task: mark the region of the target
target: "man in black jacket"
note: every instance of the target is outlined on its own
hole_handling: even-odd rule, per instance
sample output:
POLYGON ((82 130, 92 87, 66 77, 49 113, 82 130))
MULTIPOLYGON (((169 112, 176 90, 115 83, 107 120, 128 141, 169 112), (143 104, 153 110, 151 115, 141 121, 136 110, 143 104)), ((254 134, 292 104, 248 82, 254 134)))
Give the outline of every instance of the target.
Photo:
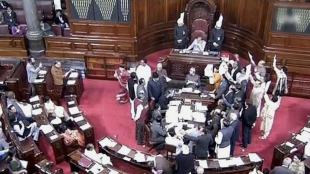
POLYGON ((204 133, 201 135, 196 137, 187 135, 184 136, 189 139, 189 140, 194 142, 196 146, 195 145, 194 151, 194 155, 195 153, 196 158, 201 159, 207 159, 208 157, 209 148, 212 143, 213 143, 213 139, 211 134, 207 131, 208 130, 203 128, 199 131, 201 131, 204 133))
POLYGON ((252 129, 255 125, 255 123, 257 115, 257 110, 255 106, 251 104, 247 103, 245 103, 245 106, 241 116, 242 120, 243 129, 242 134, 242 142, 243 148, 247 148, 247 145, 250 144, 251 144, 251 133, 252 129))
POLYGON ((164 93, 163 85, 164 84, 160 83, 159 78, 159 74, 158 76, 157 72, 153 72, 152 77, 152 78, 148 83, 147 88, 150 101, 151 100, 157 104, 159 100, 159 99, 164 93))

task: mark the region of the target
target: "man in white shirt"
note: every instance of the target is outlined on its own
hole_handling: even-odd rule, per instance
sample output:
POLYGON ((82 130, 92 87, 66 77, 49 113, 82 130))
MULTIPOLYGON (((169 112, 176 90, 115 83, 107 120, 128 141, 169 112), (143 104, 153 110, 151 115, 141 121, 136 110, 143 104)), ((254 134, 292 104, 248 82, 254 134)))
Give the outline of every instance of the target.
POLYGON ((86 156, 91 159, 100 164, 105 165, 113 165, 111 161, 109 156, 105 155, 106 154, 98 153, 96 152, 93 144, 87 144, 86 148, 84 152, 85 156, 86 156))
POLYGON ((31 88, 31 96, 34 96, 35 94, 35 89, 34 82, 38 75, 38 73, 40 70, 42 66, 41 62, 38 67, 35 67, 35 60, 32 56, 32 58, 29 58, 26 67, 28 82, 31 88))
POLYGON ((152 75, 152 72, 150 67, 147 63, 146 59, 141 59, 139 64, 136 68, 136 74, 138 78, 139 79, 144 78, 145 82, 145 89, 147 89, 147 86, 148 82, 152 75))
POLYGON ((201 38, 200 36, 196 38, 192 43, 186 50, 192 50, 194 52, 204 52, 206 44, 206 41, 202 40, 202 36, 201 38))

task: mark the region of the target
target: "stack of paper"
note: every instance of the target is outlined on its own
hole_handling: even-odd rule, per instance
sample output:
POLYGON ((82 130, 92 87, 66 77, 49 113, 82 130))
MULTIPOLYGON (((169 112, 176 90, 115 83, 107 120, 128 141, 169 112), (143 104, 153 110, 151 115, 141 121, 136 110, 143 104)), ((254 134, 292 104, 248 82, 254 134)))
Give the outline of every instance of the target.
POLYGON ((126 146, 122 145, 121 149, 119 149, 118 153, 123 155, 127 156, 131 150, 132 149, 130 149, 126 146))
POLYGON ((248 156, 249 154, 249 158, 251 162, 258 162, 262 161, 260 157, 255 153, 249 153, 248 156))
POLYGON ((198 160, 199 166, 205 169, 209 167, 208 166, 207 160, 198 160))
POLYGON ((78 122, 85 119, 84 118, 83 116, 79 116, 79 117, 74 118, 74 122, 78 122))
POLYGON ((113 140, 112 140, 109 138, 105 138, 98 143, 103 147, 113 147, 118 144, 113 140))
POLYGON ((200 112, 193 112, 192 115, 194 121, 201 123, 205 123, 206 119, 205 114, 200 112))
POLYGON ((166 113, 166 123, 174 123, 178 122, 178 106, 170 106, 166 113))
POLYGON ((68 80, 67 83, 67 85, 74 85, 76 82, 76 80, 68 80))
POLYGON ((114 170, 110 169, 108 170, 110 170, 109 174, 118 174, 120 173, 114 170))
POLYGON ((242 157, 235 157, 237 158, 233 158, 231 159, 236 166, 240 166, 245 164, 244 163, 241 158, 242 157))

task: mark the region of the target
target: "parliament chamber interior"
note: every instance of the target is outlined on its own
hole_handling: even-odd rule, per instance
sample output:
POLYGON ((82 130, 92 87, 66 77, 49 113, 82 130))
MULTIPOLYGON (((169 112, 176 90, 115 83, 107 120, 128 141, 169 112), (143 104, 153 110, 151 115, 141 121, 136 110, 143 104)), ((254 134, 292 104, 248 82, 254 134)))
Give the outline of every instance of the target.
POLYGON ((97 174, 274 174, 310 174, 310 0, 1 0, 0 5, 0 148, 0 174, 74 174, 78 173, 97 174))

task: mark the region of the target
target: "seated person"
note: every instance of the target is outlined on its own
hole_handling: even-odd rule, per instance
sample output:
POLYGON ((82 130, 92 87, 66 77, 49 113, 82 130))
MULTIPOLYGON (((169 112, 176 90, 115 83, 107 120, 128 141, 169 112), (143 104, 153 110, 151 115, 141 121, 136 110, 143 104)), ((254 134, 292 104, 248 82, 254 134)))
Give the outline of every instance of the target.
POLYGON ((160 154, 159 154, 155 157, 154 161, 154 165, 152 169, 152 172, 155 174, 173 174, 172 165, 170 161, 165 158, 165 157, 160 154))
POLYGON ((9 163, 9 169, 12 174, 25 174, 29 173, 27 171, 27 166, 24 166, 22 162, 22 160, 18 159, 16 156, 16 154, 14 154, 11 161, 9 163))
POLYGON ((62 69, 61 62, 57 61, 56 61, 54 65, 53 65, 51 69, 51 73, 53 78, 54 88, 55 86, 56 93, 61 95, 63 90, 64 77, 68 74, 71 70, 65 74, 62 69))
POLYGON ((12 104, 9 108, 9 113, 10 111, 9 117, 10 123, 13 130, 16 134, 19 139, 19 141, 22 141, 31 136, 33 137, 33 140, 38 141, 40 128, 37 127, 37 123, 35 122, 29 122, 26 120, 18 116, 18 113, 13 105, 12 104))
POLYGON ((88 144, 87 143, 86 148, 84 152, 85 156, 86 156, 91 159, 100 164, 105 165, 113 165, 110 159, 110 157, 105 154, 101 153, 97 153, 93 144, 88 144))
POLYGON ((55 105, 53 101, 48 97, 45 97, 44 100, 44 106, 46 110, 47 114, 52 114, 52 115, 57 117, 65 121, 69 120, 69 116, 67 112, 65 111, 64 107, 55 105))
POLYGON ((69 25, 67 17, 63 14, 61 10, 57 10, 56 12, 55 23, 56 24, 60 26, 61 28, 62 35, 64 34, 64 30, 65 28, 69 28, 69 25))
POLYGON ((282 165, 283 166, 276 166, 272 169, 270 173, 273 174, 291 174, 294 173, 289 170, 289 167, 292 161, 292 159, 288 157, 287 157, 283 160, 282 165))
POLYGON ((6 10, 7 8, 7 7, 11 6, 5 1, 0 1, 0 10, 6 10))
POLYGON ((189 73, 190 74, 187 74, 185 79, 186 87, 190 87, 194 89, 199 88, 201 84, 200 80, 200 76, 196 74, 196 69, 193 67, 191 67, 189 73))
POLYGON ((157 116, 155 120, 152 122, 151 127, 151 142, 153 142, 156 147, 156 150, 162 150, 164 148, 165 142, 165 138, 167 135, 167 133, 165 129, 161 124, 162 118, 161 116, 157 116))
POLYGON ((41 22, 40 20, 40 25, 41 29, 43 32, 43 36, 55 36, 55 34, 52 30, 51 26, 47 23, 42 20, 41 22))
POLYGON ((64 138, 65 145, 70 145, 75 141, 77 141, 79 145, 79 146, 83 147, 85 144, 84 138, 82 134, 77 130, 73 130, 69 129, 66 125, 62 124, 60 127, 59 132, 64 138))
POLYGON ((20 102, 15 99, 15 95, 14 92, 10 91, 7 94, 7 105, 8 109, 12 104, 14 106, 16 110, 20 115, 21 116, 27 118, 31 118, 32 116, 32 105, 31 105, 28 103, 26 103, 20 102))
POLYGON ((196 38, 192 43, 186 50, 192 50, 194 52, 204 52, 206 44, 206 41, 202 40, 202 36, 201 38, 200 36, 196 38))
POLYGON ((10 6, 8 6, 6 11, 3 14, 4 19, 4 23, 8 25, 9 32, 13 35, 21 35, 25 34, 25 31, 22 30, 18 24, 17 19, 16 13, 14 12, 10 6))
POLYGON ((301 161, 302 157, 299 155, 294 155, 293 160, 294 161, 290 164, 289 168, 292 172, 297 174, 301 174, 305 173, 305 165, 303 161, 301 161))

